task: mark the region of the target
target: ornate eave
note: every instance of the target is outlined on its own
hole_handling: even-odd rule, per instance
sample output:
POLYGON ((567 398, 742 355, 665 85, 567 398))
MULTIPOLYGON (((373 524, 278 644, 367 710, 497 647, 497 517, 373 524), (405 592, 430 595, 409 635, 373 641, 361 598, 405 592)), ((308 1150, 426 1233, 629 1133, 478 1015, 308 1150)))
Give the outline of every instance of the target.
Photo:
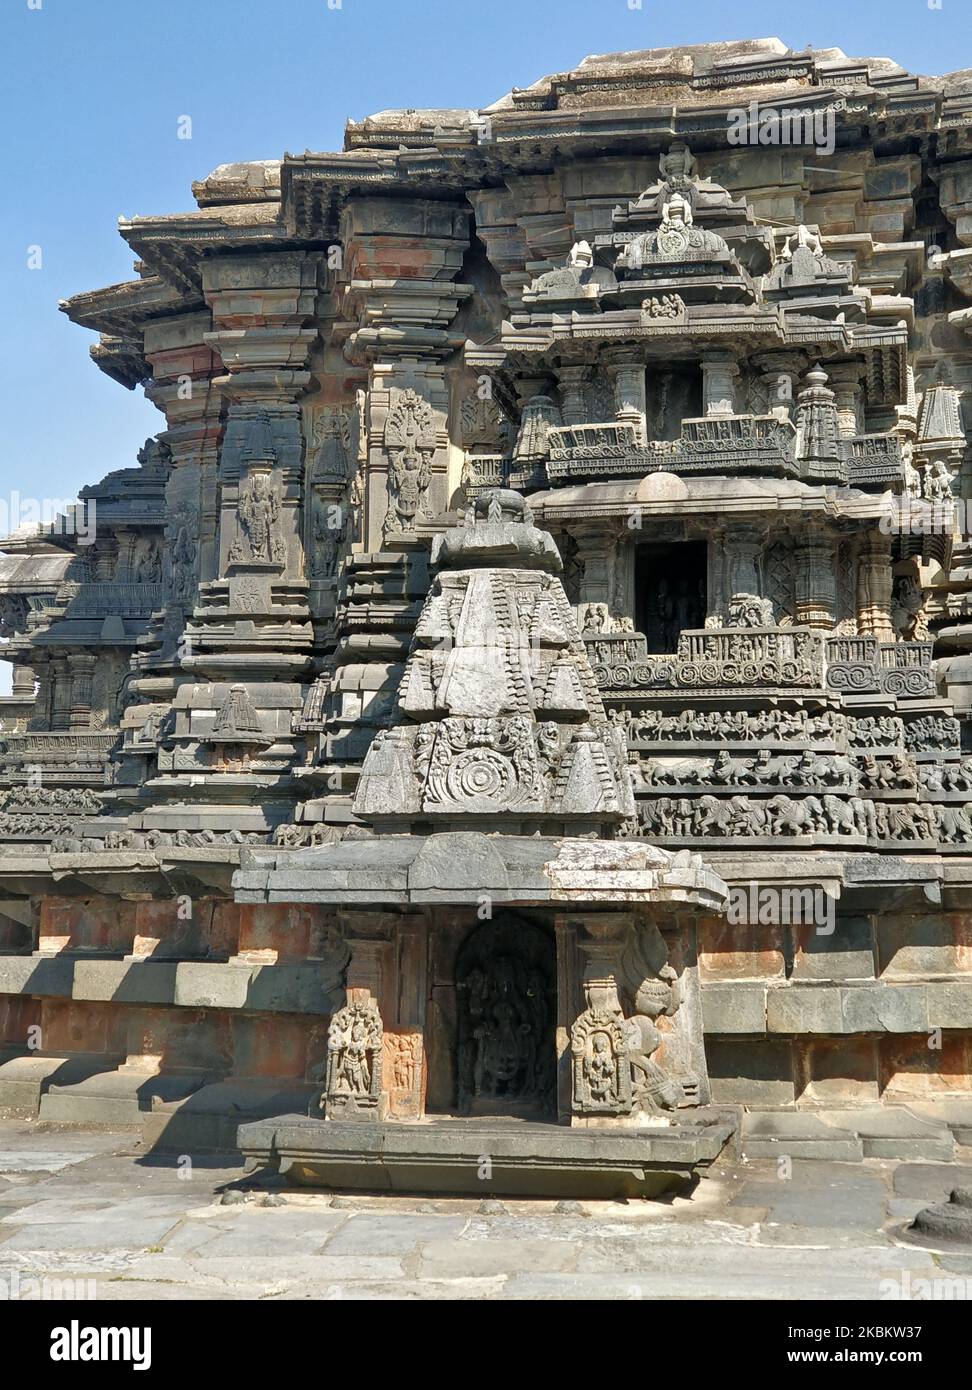
POLYGON ((119 219, 119 233, 152 271, 188 298, 198 297, 201 289, 201 260, 210 251, 264 250, 291 244, 275 201, 207 207, 188 213, 119 219))

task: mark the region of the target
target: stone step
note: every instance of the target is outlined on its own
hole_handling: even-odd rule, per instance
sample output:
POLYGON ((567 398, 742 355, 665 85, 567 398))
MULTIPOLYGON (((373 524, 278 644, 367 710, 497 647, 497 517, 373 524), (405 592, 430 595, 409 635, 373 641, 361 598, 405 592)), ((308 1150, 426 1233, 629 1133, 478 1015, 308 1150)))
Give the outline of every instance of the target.
POLYGON ((558 1125, 442 1119, 422 1124, 344 1122, 291 1115, 240 1125, 239 1147, 253 1165, 269 1168, 302 1185, 377 1191, 465 1193, 488 1197, 497 1195, 619 1198, 657 1196, 665 1192, 690 1189, 694 1179, 717 1158, 734 1131, 731 1122, 636 1129, 622 1127, 586 1129, 558 1125))

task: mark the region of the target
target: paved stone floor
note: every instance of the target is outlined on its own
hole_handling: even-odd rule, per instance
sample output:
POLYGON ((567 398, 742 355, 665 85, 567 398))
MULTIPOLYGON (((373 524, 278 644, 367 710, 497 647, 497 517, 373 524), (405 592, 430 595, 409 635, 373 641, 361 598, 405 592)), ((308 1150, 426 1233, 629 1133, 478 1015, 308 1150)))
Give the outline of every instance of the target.
POLYGON ((774 1160, 727 1161, 700 1183, 692 1200, 570 1203, 349 1196, 307 1192, 238 1194, 225 1203, 222 1194, 243 1175, 232 1161, 211 1160, 188 1167, 141 1158, 135 1132, 114 1133, 0 1120, 0 1279, 24 1295, 29 1280, 83 1280, 82 1291, 100 1299, 203 1299, 406 1298, 410 1299, 695 1298, 748 1299, 966 1297, 972 1288, 972 1253, 936 1254, 901 1241, 899 1231, 919 1207, 943 1199, 954 1185, 972 1183, 972 1149, 959 1164, 793 1161, 791 1174, 774 1160))

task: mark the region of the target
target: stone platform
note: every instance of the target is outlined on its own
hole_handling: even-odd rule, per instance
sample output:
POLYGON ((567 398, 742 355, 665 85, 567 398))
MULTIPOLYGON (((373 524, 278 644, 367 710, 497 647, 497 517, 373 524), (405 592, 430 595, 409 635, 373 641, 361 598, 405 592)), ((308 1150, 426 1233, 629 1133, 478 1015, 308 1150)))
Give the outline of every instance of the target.
POLYGON ((735 1129, 725 1115, 711 1116, 711 1122, 645 1128, 587 1129, 548 1124, 449 1118, 418 1124, 324 1121, 293 1114, 241 1125, 236 1142, 251 1166, 275 1170, 298 1185, 370 1191, 460 1193, 487 1197, 491 1195, 606 1198, 656 1197, 664 1193, 687 1191, 699 1174, 716 1160, 735 1129))

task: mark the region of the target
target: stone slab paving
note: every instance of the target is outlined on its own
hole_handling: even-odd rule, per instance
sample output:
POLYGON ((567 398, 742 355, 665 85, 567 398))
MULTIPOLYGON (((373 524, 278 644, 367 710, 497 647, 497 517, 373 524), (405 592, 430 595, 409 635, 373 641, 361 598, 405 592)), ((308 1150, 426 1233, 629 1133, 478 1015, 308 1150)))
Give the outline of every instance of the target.
POLYGON ((900 1227, 921 1206, 970 1179, 972 1154, 953 1164, 870 1159, 852 1164, 809 1160, 721 1160, 688 1201, 556 1202, 387 1196, 260 1190, 237 1196, 243 1168, 230 1160, 175 1164, 144 1158, 131 1132, 80 1131, 32 1122, 0 1122, 0 1279, 91 1280, 90 1295, 104 1300, 239 1299, 613 1299, 669 1298, 885 1300, 926 1280, 951 1279, 950 1298, 972 1293, 972 1252, 939 1254, 899 1240, 900 1227))

